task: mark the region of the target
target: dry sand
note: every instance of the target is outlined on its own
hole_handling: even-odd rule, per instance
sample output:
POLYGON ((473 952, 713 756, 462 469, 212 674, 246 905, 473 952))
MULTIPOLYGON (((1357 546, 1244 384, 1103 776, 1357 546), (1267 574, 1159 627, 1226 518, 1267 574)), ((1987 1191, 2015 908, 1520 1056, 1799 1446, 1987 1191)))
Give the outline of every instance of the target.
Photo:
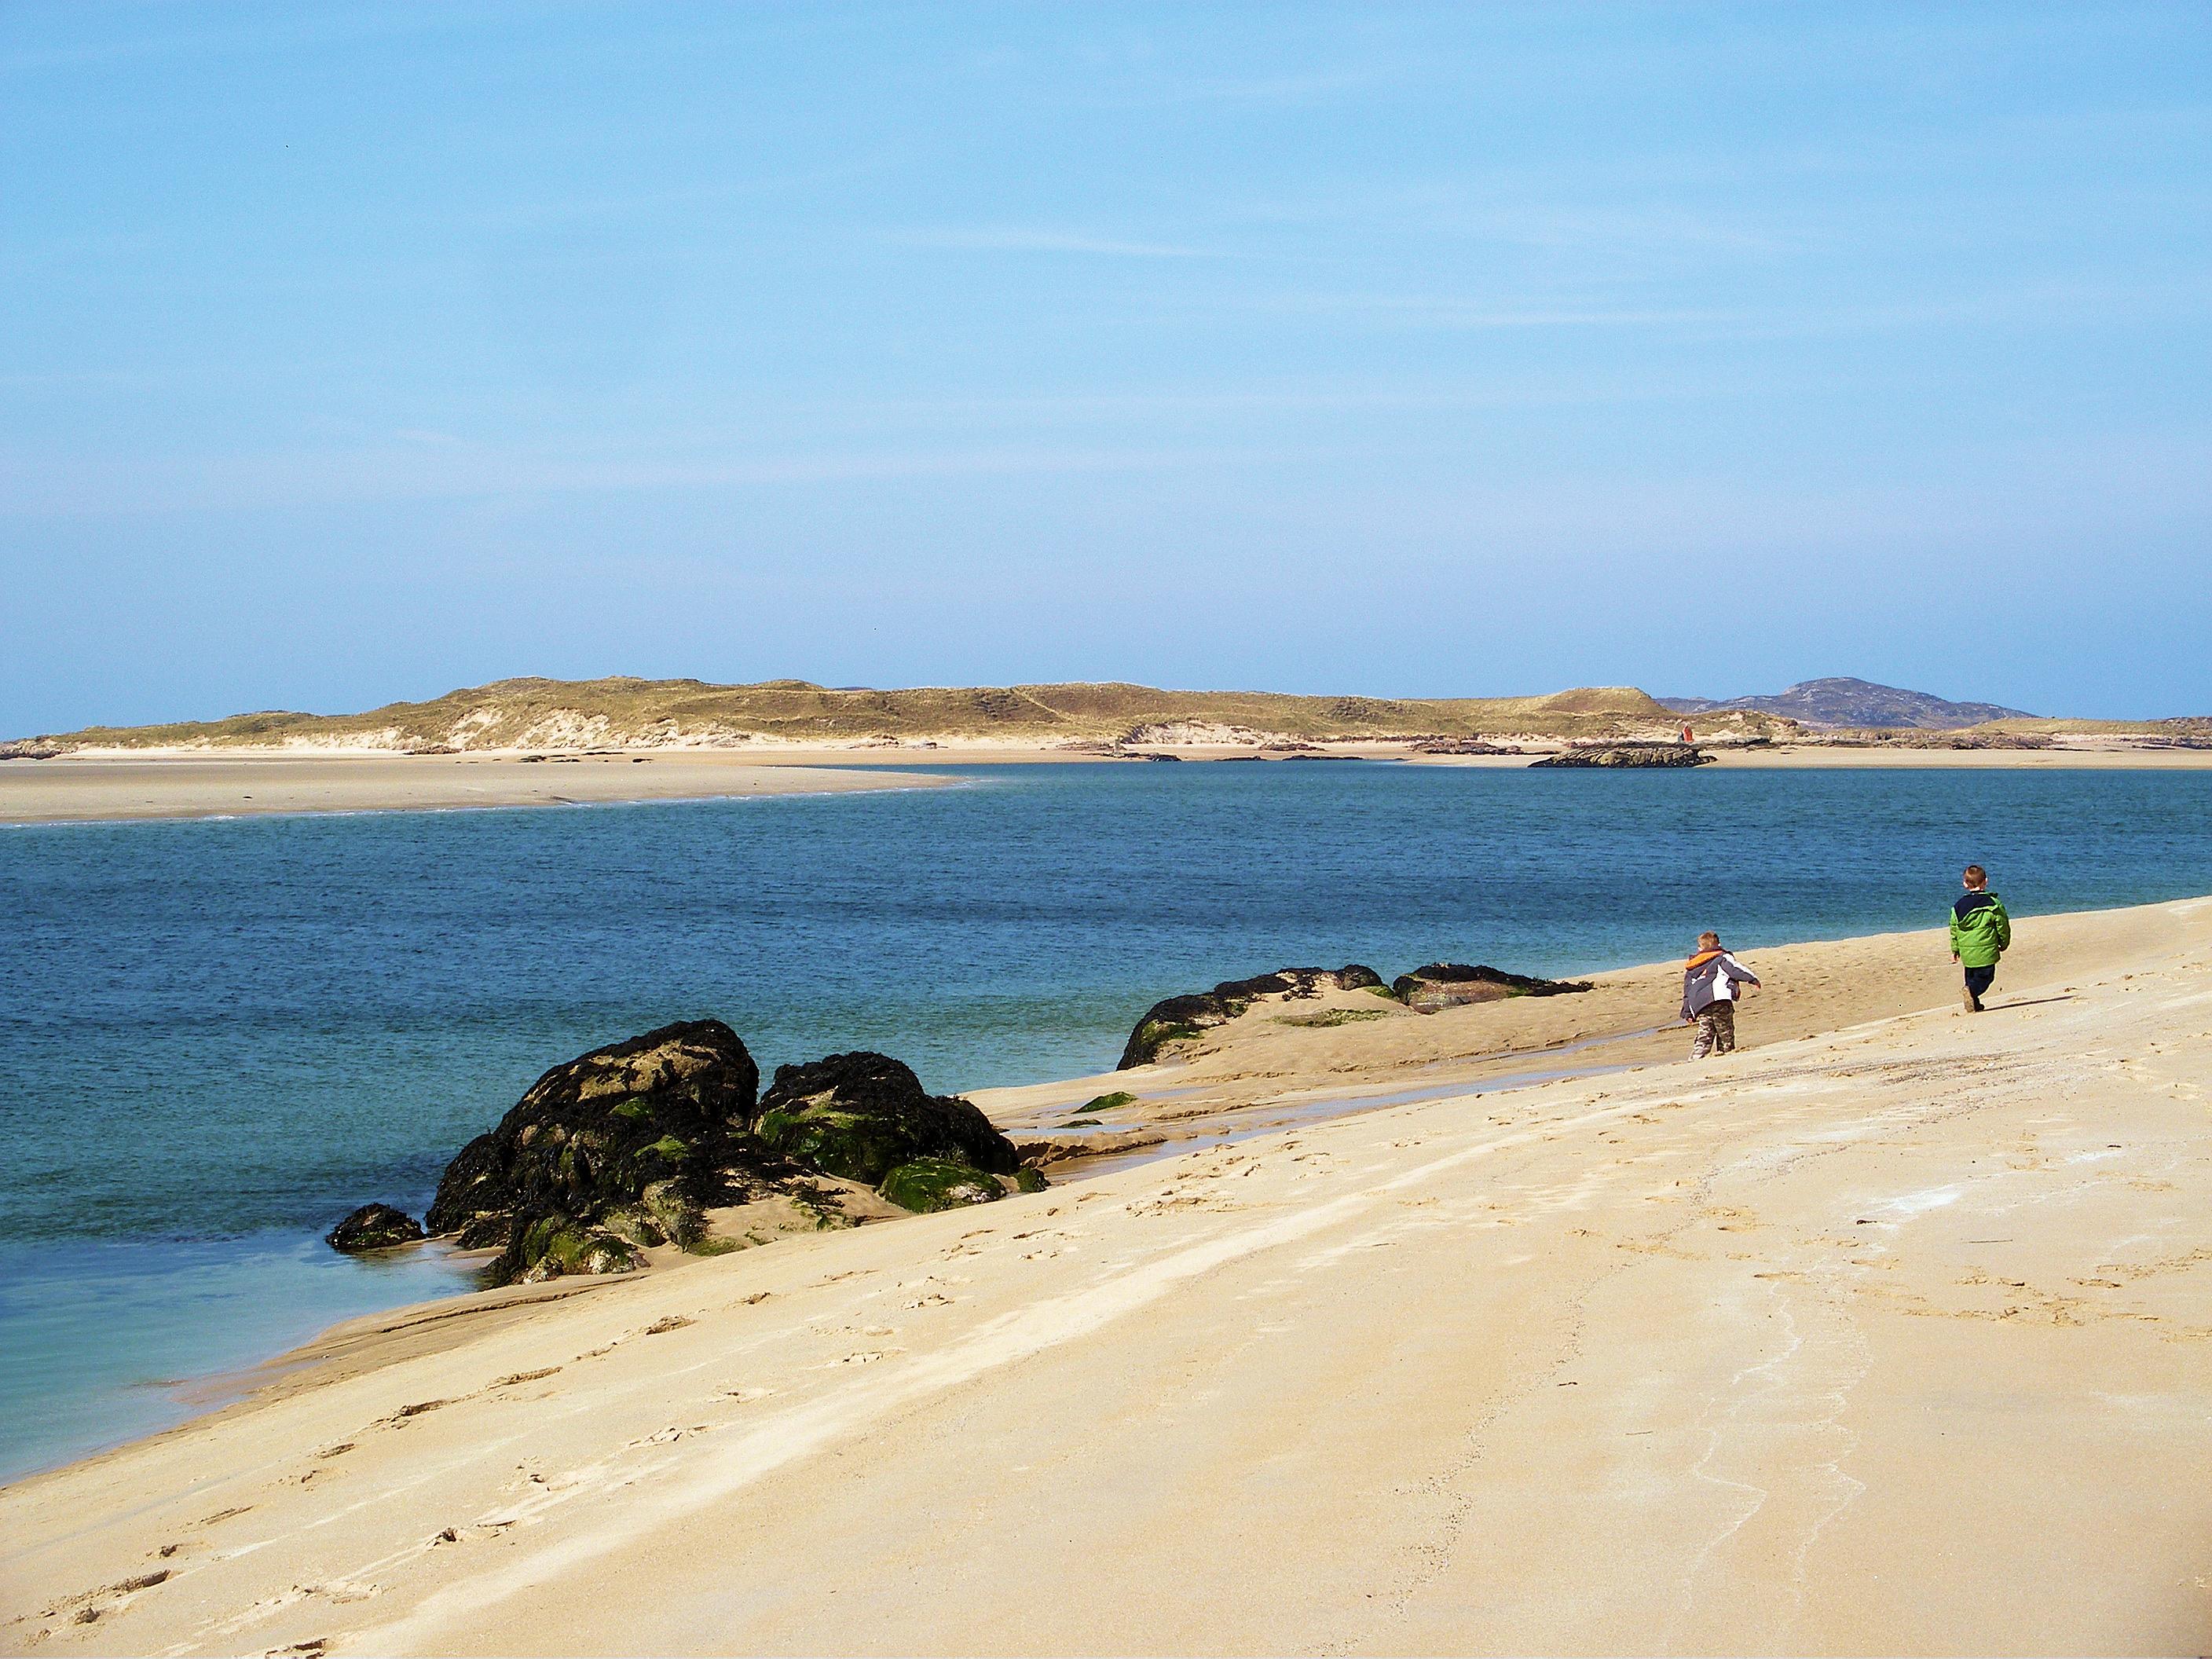
POLYGON ((765 764, 752 756, 681 750, 636 757, 626 754, 552 757, 530 762, 518 756, 210 755, 77 757, 0 763, 0 823, 556 805, 847 791, 930 786, 937 781, 922 775, 825 768, 793 762, 765 764))
MULTIPOLYGON (((1630 1651, 2207 1652, 2212 1632, 2212 900, 2021 922, 1990 1014, 1960 1014, 1941 934, 1890 936, 1756 953, 1771 992, 1742 1016, 1747 1053, 1692 1066, 1679 1031, 1552 1060, 1643 1059, 1634 1070, 1376 1109, 1192 1152, 976 1209, 817 1236, 566 1292, 459 1301, 349 1328, 265 1392, 178 1431, 0 1492, 0 1644, 55 1652, 1630 1651)), ((1316 1028, 1242 1019, 1186 1065, 1121 1075, 1149 1089, 1372 1090, 1421 1069, 1530 1064, 1477 1057, 1669 1013, 1672 972, 1611 975, 1589 995, 1316 1028)), ((994 1101, 1009 1117, 1056 1110, 1042 1097, 994 1101)))
MULTIPOLYGON (((670 750, 541 756, 488 751, 451 756, 264 750, 105 752, 0 763, 0 823, 571 804, 923 787, 940 781, 895 769, 902 766, 1098 762, 1097 751, 999 744, 895 748, 782 745, 726 750, 670 750)), ((1720 766, 1755 768, 2185 769, 2212 766, 2212 750, 2092 749, 1954 750, 1786 747, 1752 750, 1711 749, 1720 766)), ((1543 750, 1508 757, 1422 756, 1393 744, 1358 743, 1330 746, 1329 757, 1498 769, 1523 769, 1543 750)), ((1182 746, 1172 751, 1187 761, 1297 763, 1285 756, 1256 757, 1249 748, 1182 746)))

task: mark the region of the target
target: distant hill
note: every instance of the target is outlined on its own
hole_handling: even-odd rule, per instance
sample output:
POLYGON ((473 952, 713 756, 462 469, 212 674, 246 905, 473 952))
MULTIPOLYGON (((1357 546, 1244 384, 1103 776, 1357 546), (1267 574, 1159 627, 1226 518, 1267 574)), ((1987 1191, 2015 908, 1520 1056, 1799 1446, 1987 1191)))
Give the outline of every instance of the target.
POLYGON ((1951 702, 1927 693, 1879 684, 1852 678, 1829 678, 1799 683, 1776 695, 1732 698, 1667 697, 1656 699, 1662 707, 1685 714, 1733 710, 1754 711, 1794 720, 1812 728, 1876 727, 1951 730, 1999 720, 2034 718, 2022 711, 1988 703, 1951 702))
MULTIPOLYGON (((1674 717, 1646 693, 1630 688, 1589 688, 1523 698, 1430 700, 1166 690, 1127 684, 1078 684, 1000 688, 833 689, 792 679, 744 685, 617 678, 584 682, 520 678, 349 715, 263 712, 216 720, 122 728, 96 727, 21 741, 18 751, 121 748, 337 748, 395 751, 729 746, 779 743, 870 746, 924 741, 1025 745, 1236 744, 1522 733, 1569 738, 1670 733, 1674 717)), ((1754 714, 1735 729, 1757 732, 1767 724, 1754 714)))

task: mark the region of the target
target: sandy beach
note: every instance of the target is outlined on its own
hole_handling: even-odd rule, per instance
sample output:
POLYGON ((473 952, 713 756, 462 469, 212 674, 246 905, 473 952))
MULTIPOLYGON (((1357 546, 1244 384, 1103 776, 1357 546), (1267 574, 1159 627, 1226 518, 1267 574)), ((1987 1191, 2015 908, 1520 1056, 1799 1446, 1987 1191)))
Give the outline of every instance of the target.
POLYGON ((70 757, 0 764, 0 823, 79 822, 295 813, 441 810, 839 792, 933 786, 926 775, 807 763, 811 756, 771 764, 743 754, 681 751, 649 755, 546 755, 530 760, 517 755, 201 755, 70 757))
MULTIPOLYGON (((1167 1109, 1224 1113, 1231 1095, 1369 1096, 1370 1110, 1251 1133, 977 1208, 795 1239, 642 1276, 492 1293, 357 1323, 289 1360, 262 1392, 176 1431, 0 1492, 0 1644, 46 1652, 2205 1651, 2212 1629, 2212 899, 2024 921, 1988 1015, 1960 1014, 1940 933, 1893 935, 1759 952, 1770 991, 1742 1017, 1747 1052, 1692 1066, 1679 1030, 1561 1053, 1668 1014, 1671 969, 1605 975, 1590 994, 1321 1027, 1248 1014, 1187 1063, 1116 1074, 1167 1109), (1389 1085, 1603 1062, 1603 1073, 1375 1106, 1389 1085)), ((985 1097, 1004 1121, 1046 1120, 1081 1083, 985 1097)))
MULTIPOLYGON (((562 805, 927 787, 939 781, 901 767, 1095 762, 1103 756, 1067 748, 1003 744, 889 749, 790 745, 750 750, 686 749, 580 754, 484 752, 449 755, 246 751, 83 754, 0 763, 0 823, 191 817, 280 813, 562 805)), ((1717 765, 1727 768, 2192 769, 2212 766, 2212 750, 2121 748, 1975 750, 1802 747, 1712 750, 1717 765)), ((1331 746, 1332 757, 1431 765, 1520 769, 1535 756, 1426 757, 1397 745, 1353 744, 1331 746)), ((1285 764, 1285 758, 1226 746, 1182 746, 1173 752, 1188 762, 1285 764)))

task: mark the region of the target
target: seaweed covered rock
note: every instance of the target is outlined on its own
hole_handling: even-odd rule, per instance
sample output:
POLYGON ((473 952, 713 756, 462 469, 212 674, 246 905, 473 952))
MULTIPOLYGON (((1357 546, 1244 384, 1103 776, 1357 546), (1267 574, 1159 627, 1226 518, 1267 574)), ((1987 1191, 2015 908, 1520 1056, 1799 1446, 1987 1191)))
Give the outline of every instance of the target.
POLYGON ((383 1203, 372 1203, 359 1207, 343 1219, 325 1237, 332 1249, 349 1254, 383 1249, 421 1240, 425 1237, 422 1226, 399 1210, 383 1203))
POLYGON ((1572 748, 1531 763, 1533 768, 1690 768, 1715 762, 1716 757, 1691 744, 1674 743, 1632 743, 1572 748))
MULTIPOLYGON (((542 1232, 542 1224, 556 1218, 589 1226, 620 1224, 629 1238, 610 1237, 624 1250, 683 1237, 720 1193, 733 1135, 744 1135, 757 1101, 759 1070, 742 1042, 720 1020, 677 1023, 591 1052, 546 1073, 490 1132, 469 1143, 447 1167, 427 1218, 432 1231, 454 1234, 464 1247, 504 1246, 495 1279, 518 1278, 547 1258, 544 1246, 560 1231, 542 1232)), ((604 1251, 568 1251, 578 1261, 608 1257, 604 1251)))
POLYGON ((1354 990, 1382 987, 1381 975, 1362 964, 1350 964, 1334 970, 1315 968, 1289 968, 1242 981, 1221 982, 1208 992, 1170 997, 1156 1004, 1138 1020, 1116 1067, 1121 1070, 1150 1063, 1168 1043, 1195 1037, 1204 1030, 1226 1024, 1258 1000, 1316 998, 1324 989, 1354 990))
POLYGON ((1593 987, 1588 981, 1556 981, 1506 972, 1484 965, 1440 963, 1430 964, 1400 977, 1392 984, 1391 994, 1415 1012, 1428 1013, 1461 1005, 1524 996, 1547 996, 1589 991, 1593 987))
POLYGON ((567 1215, 555 1214, 537 1218, 520 1231, 498 1266, 503 1270, 495 1275, 506 1282, 535 1283, 566 1275, 604 1275, 638 1271, 646 1262, 636 1245, 605 1229, 567 1215))
MULTIPOLYGON (((879 1054, 855 1053, 781 1068, 764 1097, 752 1056, 728 1025, 711 1019, 678 1023, 594 1050, 545 1073, 492 1131, 469 1142, 447 1166, 428 1217, 428 1228, 467 1247, 499 1249, 489 1274, 495 1284, 635 1270, 646 1265, 645 1250, 667 1243, 710 1255, 731 1242, 710 1236, 707 1211, 735 1209, 769 1199, 788 1200, 826 1226, 853 1224, 832 1176, 874 1187, 902 1170, 898 1202, 917 1209, 1002 1197, 1011 1179, 1024 1192, 1042 1183, 981 1111, 964 1098, 930 1097, 908 1066, 879 1054)), ((348 1238, 410 1220, 373 1206, 343 1225, 348 1238)))
POLYGON ((977 1107, 960 1097, 930 1097, 908 1066, 879 1053, 857 1052, 778 1068, 752 1123, 753 1131, 764 1148, 838 1176, 876 1185, 900 1166, 921 1159, 951 1160, 990 1175, 1013 1174, 1021 1163, 1013 1146, 977 1107))
POLYGON ((878 1188, 883 1198, 906 1209, 919 1212, 929 1212, 996 1200, 1005 1196, 1006 1189, 998 1178, 960 1162, 940 1158, 924 1158, 906 1163, 890 1171, 878 1188))

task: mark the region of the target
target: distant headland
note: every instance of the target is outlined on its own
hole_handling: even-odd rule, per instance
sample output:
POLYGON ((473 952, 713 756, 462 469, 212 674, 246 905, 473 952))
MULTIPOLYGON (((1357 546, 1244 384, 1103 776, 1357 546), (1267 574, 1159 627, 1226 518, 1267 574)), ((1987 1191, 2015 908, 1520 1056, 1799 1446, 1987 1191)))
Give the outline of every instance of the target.
POLYGON ((40 734, 0 744, 0 757, 45 758, 78 754, 222 750, 423 755, 531 751, 946 748, 1109 754, 1185 750, 1286 755, 1307 747, 1389 744, 1467 756, 1468 744, 1534 744, 1536 751, 1574 743, 1676 739, 1686 728, 1697 742, 1738 746, 1795 745, 2030 749, 2091 743, 2123 748, 2212 746, 2212 717, 2130 722, 2039 718, 1990 703, 1962 703, 1851 678, 1805 682, 1774 696, 1656 698, 1634 687, 1578 688, 1538 696, 1481 698, 1409 698, 1166 690, 1121 683, 889 690, 831 688, 792 678, 748 684, 617 678, 576 681, 513 678, 350 714, 266 711, 214 720, 40 734))

